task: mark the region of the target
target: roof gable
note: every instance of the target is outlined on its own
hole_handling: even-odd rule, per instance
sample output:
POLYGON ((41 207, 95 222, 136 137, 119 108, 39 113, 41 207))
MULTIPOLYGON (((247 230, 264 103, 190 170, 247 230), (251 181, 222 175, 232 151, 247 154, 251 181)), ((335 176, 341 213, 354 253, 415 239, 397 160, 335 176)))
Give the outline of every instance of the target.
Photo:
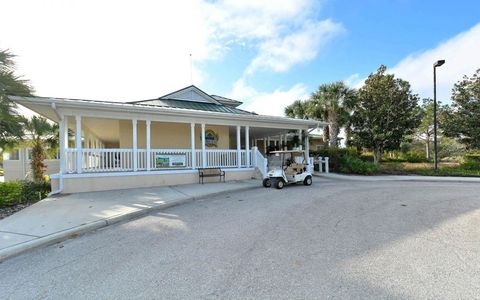
POLYGON ((193 85, 182 89, 168 94, 161 97, 158 99, 169 99, 187 101, 206 103, 220 104, 218 101, 197 87, 193 85))

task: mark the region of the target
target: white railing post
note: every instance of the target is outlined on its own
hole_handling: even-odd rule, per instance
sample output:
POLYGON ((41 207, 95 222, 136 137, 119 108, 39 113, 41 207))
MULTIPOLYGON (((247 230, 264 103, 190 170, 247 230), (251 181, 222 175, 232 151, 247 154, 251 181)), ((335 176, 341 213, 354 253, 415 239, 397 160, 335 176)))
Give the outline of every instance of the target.
POLYGON ((192 167, 191 165, 192 170, 195 170, 196 168, 196 159, 195 142, 195 123, 192 122, 191 125, 191 161, 192 167))
POLYGON ((201 140, 202 158, 202 168, 206 168, 207 162, 206 156, 205 141, 205 123, 202 123, 201 126, 201 140))
POLYGON ((249 141, 250 143, 249 134, 249 126, 245 126, 245 151, 246 162, 245 164, 247 168, 250 167, 250 146, 249 141))
POLYGON ((325 157, 325 172, 328 173, 329 173, 329 157, 325 157))
POLYGON ((138 158, 137 139, 137 121, 136 119, 132 119, 132 146, 133 154, 132 152, 133 160, 133 171, 137 171, 138 158))
POLYGON ((255 147, 252 147, 252 164, 254 167, 258 167, 257 160, 257 154, 258 156, 257 152, 258 150, 257 146, 253 146, 255 147))
POLYGON ((265 157, 263 160, 263 167, 262 165, 263 170, 262 174, 264 178, 267 177, 268 169, 268 161, 265 157))
POLYGON ((151 170, 151 120, 146 120, 146 170, 149 171, 151 170))
POLYGON ((319 172, 322 173, 323 171, 323 159, 320 155, 318 162, 319 160, 319 172))
POLYGON ((59 156, 60 162, 60 174, 65 174, 65 163, 66 159, 65 143, 69 141, 65 141, 65 128, 66 124, 65 120, 65 116, 61 116, 61 118, 59 122, 59 133, 60 153, 59 151, 60 157, 59 156))
POLYGON ((237 143, 237 167, 240 168, 241 168, 241 146, 240 129, 242 127, 238 126, 236 127, 237 143))
POLYGON ((77 156, 76 159, 76 165, 77 173, 82 173, 82 137, 81 122, 81 118, 80 114, 75 116, 76 122, 76 141, 75 143, 77 156))

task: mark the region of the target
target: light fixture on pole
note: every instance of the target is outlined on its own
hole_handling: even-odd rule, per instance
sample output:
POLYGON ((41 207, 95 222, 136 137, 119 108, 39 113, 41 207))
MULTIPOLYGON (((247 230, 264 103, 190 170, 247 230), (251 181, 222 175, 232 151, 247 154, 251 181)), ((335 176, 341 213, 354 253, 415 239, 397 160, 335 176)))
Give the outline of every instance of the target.
POLYGON ((438 172, 438 159, 437 138, 437 110, 436 89, 436 68, 442 66, 445 62, 445 60, 439 60, 434 63, 433 68, 434 93, 434 106, 433 110, 434 126, 434 171, 436 175, 438 172))

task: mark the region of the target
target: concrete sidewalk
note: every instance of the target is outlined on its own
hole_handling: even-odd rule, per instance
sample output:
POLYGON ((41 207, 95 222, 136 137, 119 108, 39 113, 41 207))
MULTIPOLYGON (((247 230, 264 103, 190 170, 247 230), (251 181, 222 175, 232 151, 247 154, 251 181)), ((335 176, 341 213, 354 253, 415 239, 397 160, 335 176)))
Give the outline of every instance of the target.
POLYGON ((469 182, 480 183, 480 177, 468 177, 430 176, 408 175, 374 175, 370 176, 360 175, 348 175, 333 173, 322 173, 316 172, 312 175, 319 177, 331 179, 341 180, 364 181, 371 181, 375 182, 380 181, 418 181, 441 182, 469 182))
POLYGON ((245 180, 222 183, 210 183, 202 185, 197 184, 148 188, 82 193, 50 197, 32 205, 17 213, 0 221, 0 261, 31 249, 55 243, 83 233, 107 226, 117 222, 137 217, 151 211, 168 207, 221 193, 231 192, 261 187, 261 182, 257 180, 245 180))

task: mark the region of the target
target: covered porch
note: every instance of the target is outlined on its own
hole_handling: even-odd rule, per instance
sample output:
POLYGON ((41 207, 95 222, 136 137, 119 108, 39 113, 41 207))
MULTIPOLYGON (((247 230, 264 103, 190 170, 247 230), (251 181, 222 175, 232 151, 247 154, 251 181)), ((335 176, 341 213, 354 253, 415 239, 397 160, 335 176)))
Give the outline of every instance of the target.
MULTIPOLYGON (((205 121, 199 124, 193 122, 189 123, 179 123, 150 120, 97 118, 77 116, 65 116, 60 122, 60 143, 63 148, 60 154, 60 174, 75 174, 115 172, 139 172, 183 170, 203 168, 251 168, 257 166, 256 156, 263 156, 270 149, 286 149, 290 146, 303 148, 308 151, 308 135, 305 135, 304 145, 290 143, 287 138, 293 134, 291 129, 209 124, 205 121)), ((295 130, 295 134, 300 141, 304 130, 295 130)))
POLYGON ((57 98, 27 97, 15 97, 15 101, 27 107, 59 124, 60 147, 59 154, 59 172, 50 176, 53 191, 59 193, 67 193, 194 183, 198 182, 198 168, 220 168, 226 172, 226 180, 236 180, 265 177, 267 171, 265 153, 275 149, 283 149, 302 148, 306 150, 306 159, 310 161, 309 154, 308 130, 324 125, 316 121, 259 115, 242 111, 238 113, 229 113, 165 107, 135 103, 125 103, 57 98))

